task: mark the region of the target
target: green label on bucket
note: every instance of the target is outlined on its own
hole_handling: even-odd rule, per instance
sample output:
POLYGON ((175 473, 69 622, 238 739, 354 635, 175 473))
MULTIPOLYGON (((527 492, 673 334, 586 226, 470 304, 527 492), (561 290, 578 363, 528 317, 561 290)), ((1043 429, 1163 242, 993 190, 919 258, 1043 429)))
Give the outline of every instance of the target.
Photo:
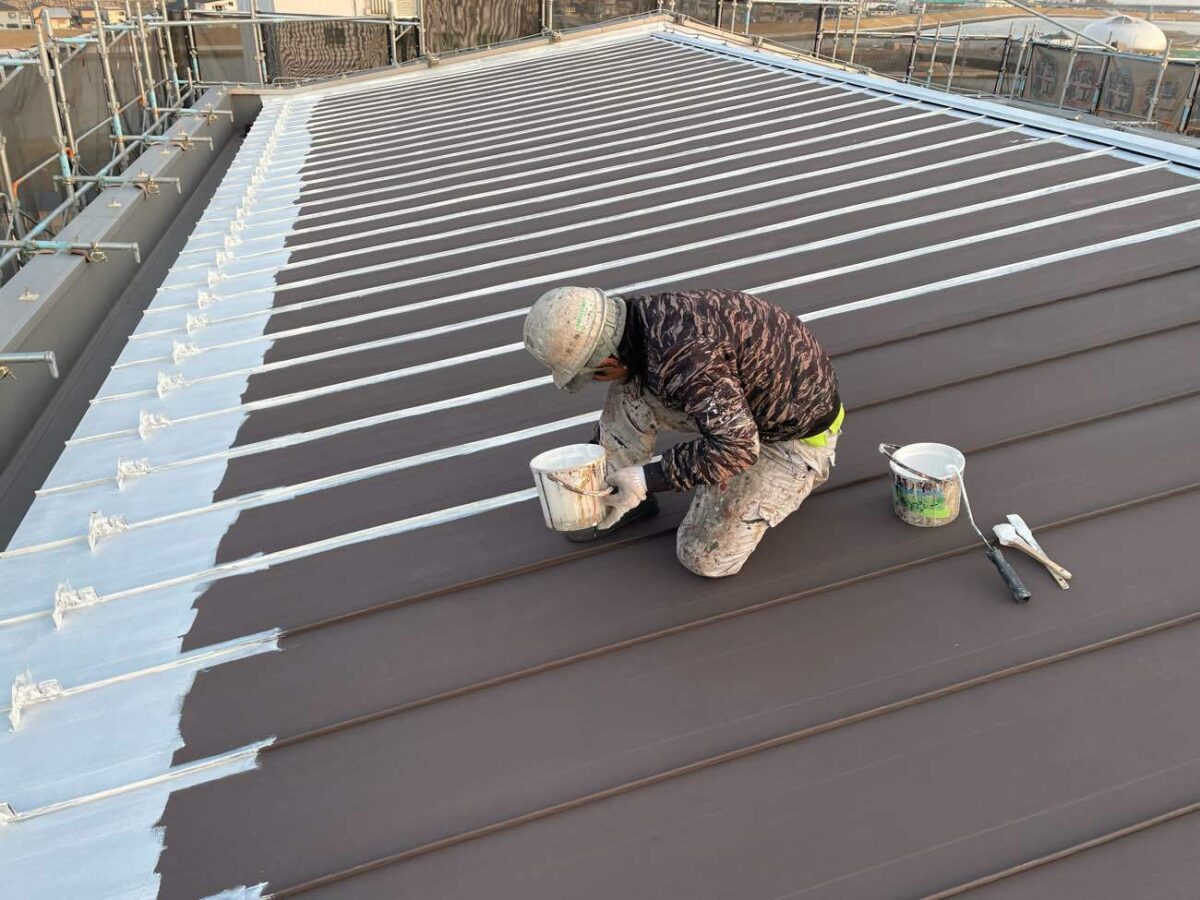
POLYGON ((952 515, 952 511, 949 506, 945 494, 939 489, 930 489, 919 487, 913 482, 908 482, 904 487, 896 483, 895 496, 897 503, 907 511, 922 516, 930 518, 945 518, 952 515))

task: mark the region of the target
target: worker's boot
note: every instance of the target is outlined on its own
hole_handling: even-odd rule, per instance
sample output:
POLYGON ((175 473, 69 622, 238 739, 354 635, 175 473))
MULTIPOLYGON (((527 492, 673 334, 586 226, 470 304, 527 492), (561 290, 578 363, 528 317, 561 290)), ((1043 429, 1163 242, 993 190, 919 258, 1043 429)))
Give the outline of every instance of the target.
POLYGON ((655 494, 651 494, 637 506, 628 512, 612 526, 606 529, 602 529, 597 526, 568 532, 564 532, 567 539, 573 542, 589 542, 606 536, 626 526, 658 514, 659 508, 655 494))

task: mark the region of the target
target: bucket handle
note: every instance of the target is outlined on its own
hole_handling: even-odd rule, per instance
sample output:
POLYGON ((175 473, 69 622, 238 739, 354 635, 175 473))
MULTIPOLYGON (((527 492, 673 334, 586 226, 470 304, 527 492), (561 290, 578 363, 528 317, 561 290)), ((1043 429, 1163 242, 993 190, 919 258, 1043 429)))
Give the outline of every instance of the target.
POLYGON ((879 446, 879 452, 889 459, 896 466, 924 480, 939 482, 944 482, 954 480, 951 478, 941 478, 930 475, 905 464, 895 458, 894 454, 901 448, 900 445, 881 443, 879 446))
POLYGON ((610 495, 615 492, 615 488, 609 486, 606 490, 600 491, 594 491, 586 489, 578 488, 564 481, 554 473, 546 473, 546 477, 555 484, 575 494, 588 497, 604 497, 610 495))

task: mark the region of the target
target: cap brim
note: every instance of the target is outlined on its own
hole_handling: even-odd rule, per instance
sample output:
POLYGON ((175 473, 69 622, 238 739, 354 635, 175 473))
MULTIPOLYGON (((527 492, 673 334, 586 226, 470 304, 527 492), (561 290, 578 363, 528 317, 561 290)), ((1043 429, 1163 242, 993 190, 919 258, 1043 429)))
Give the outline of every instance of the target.
POLYGON ((557 387, 570 393, 576 393, 580 391, 590 383, 593 379, 591 372, 584 371, 560 383, 556 376, 554 380, 557 387))

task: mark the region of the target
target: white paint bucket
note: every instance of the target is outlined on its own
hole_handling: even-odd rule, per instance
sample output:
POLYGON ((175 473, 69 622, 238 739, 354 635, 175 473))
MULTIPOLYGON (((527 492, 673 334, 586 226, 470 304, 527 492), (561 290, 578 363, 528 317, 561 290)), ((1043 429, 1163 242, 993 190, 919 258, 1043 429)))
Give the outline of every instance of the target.
POLYGON ((613 491, 605 482, 606 466, 606 453, 603 447, 595 444, 575 444, 544 452, 535 457, 530 464, 546 525, 557 531, 574 531, 594 527, 602 521, 607 511, 602 498, 613 491))
POLYGON ((952 446, 936 443, 914 443, 902 447, 889 444, 880 444, 880 452, 889 458, 893 478, 892 491, 894 512, 903 522, 920 527, 938 527, 954 522, 960 512, 961 488, 954 470, 965 470, 965 456, 952 446))

